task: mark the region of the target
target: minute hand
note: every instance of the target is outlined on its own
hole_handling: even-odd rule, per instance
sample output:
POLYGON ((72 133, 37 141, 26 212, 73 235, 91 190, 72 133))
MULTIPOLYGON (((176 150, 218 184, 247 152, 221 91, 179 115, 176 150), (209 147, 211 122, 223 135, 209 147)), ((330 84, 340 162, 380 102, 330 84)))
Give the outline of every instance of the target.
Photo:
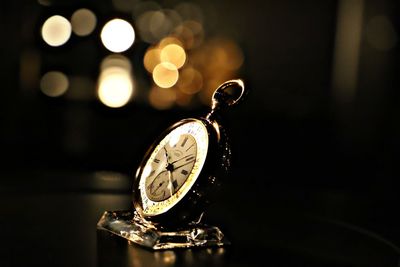
POLYGON ((187 155, 185 156, 170 163, 171 164, 173 164, 186 158, 193 157, 195 156, 192 155, 187 155))
POLYGON ((189 164, 194 161, 194 159, 192 160, 187 162, 183 164, 176 167, 174 165, 173 170, 174 172, 175 170, 180 168, 188 164, 189 164))

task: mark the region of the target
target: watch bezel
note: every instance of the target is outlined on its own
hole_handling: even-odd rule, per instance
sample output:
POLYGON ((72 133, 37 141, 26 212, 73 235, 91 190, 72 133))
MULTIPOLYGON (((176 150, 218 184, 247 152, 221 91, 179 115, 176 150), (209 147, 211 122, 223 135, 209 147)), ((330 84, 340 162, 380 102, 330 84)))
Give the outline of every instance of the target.
POLYGON ((204 118, 188 118, 179 121, 172 125, 162 132, 150 146, 144 156, 137 170, 133 186, 133 205, 137 212, 146 219, 158 223, 165 225, 174 225, 183 223, 189 220, 195 220, 202 212, 212 197, 212 193, 219 184, 218 180, 220 176, 226 174, 229 168, 229 160, 230 152, 226 137, 223 130, 217 122, 204 118), (194 121, 198 122, 205 126, 208 138, 208 146, 204 162, 198 176, 185 195, 166 211, 162 213, 154 215, 146 215, 143 210, 143 204, 142 193, 139 185, 141 176, 144 168, 153 151, 168 134, 175 129, 185 124, 194 121))

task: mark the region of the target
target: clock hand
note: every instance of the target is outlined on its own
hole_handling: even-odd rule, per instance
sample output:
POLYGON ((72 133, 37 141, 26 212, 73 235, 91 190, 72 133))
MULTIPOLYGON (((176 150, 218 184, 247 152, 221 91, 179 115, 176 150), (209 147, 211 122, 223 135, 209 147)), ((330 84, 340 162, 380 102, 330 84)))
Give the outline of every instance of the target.
POLYGON ((189 157, 191 156, 194 157, 193 155, 187 155, 183 157, 170 163, 171 164, 173 164, 179 161, 189 157))
POLYGON ((152 188, 153 182, 152 185, 150 186, 150 190, 152 191, 152 194, 154 194, 161 188, 164 183, 164 181, 160 182, 162 183, 159 183, 157 187, 153 190, 151 190, 152 188))
POLYGON ((160 172, 159 172, 156 177, 153 181, 154 182, 157 178, 157 177, 163 173, 168 171, 169 170, 164 170, 160 172))
POLYGON ((151 191, 155 192, 158 189, 163 185, 165 181, 162 180, 160 176, 161 175, 165 172, 169 171, 168 170, 164 170, 164 171, 159 172, 152 181, 149 185, 148 187, 151 191), (161 180, 156 188, 157 189, 152 190, 150 189, 153 189, 154 185, 157 181, 161 180))
POLYGON ((173 167, 173 170, 171 171, 175 171, 175 170, 184 166, 194 161, 195 160, 190 160, 192 161, 189 161, 177 167, 173 167))
POLYGON ((168 152, 165 146, 163 148, 165 152, 165 156, 167 161, 167 166, 169 164, 168 159, 168 152))

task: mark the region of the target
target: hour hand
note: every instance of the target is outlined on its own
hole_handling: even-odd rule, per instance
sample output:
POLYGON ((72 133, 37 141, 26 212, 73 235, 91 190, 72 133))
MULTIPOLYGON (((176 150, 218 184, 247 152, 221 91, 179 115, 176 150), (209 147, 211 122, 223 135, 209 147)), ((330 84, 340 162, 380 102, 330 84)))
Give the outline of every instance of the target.
POLYGON ((163 148, 165 153, 164 153, 168 164, 168 152, 165 146, 163 148))

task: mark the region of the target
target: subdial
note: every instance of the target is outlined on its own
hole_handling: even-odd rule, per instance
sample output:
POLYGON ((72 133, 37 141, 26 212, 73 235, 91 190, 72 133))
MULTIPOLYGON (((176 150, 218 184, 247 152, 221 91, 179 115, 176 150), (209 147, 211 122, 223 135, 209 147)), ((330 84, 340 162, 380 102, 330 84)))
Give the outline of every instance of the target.
POLYGON ((170 186, 170 177, 169 179, 170 174, 169 171, 163 171, 157 175, 147 186, 149 200, 150 199, 154 201, 160 201, 164 200, 169 197, 170 197, 171 193, 170 186))

